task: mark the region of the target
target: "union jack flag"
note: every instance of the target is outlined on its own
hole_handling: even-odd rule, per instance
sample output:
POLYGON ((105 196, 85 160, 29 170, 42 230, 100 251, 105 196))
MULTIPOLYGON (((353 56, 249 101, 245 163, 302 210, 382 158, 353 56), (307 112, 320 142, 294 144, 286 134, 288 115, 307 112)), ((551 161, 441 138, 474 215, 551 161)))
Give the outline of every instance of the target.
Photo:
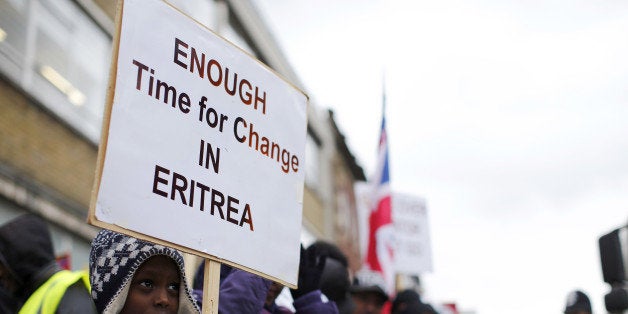
POLYGON ((386 127, 385 108, 385 96, 384 102, 379 144, 377 165, 374 174, 370 180, 373 188, 371 207, 372 206, 369 216, 369 234, 366 258, 366 265, 370 270, 381 273, 387 285, 386 289, 389 294, 393 292, 394 284, 394 234, 392 220, 391 191, 390 186, 388 146, 386 127))

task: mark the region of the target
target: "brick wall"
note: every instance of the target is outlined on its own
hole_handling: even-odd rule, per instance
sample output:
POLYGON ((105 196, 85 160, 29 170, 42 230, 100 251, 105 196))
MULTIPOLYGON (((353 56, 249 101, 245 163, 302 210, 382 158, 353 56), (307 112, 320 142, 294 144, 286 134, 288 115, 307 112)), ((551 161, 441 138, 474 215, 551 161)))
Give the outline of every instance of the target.
POLYGON ((89 204, 97 156, 97 147, 89 143, 43 109, 34 104, 19 91, 4 80, 0 78, 0 163, 6 165, 17 172, 20 177, 45 186, 75 202, 87 208, 89 204))

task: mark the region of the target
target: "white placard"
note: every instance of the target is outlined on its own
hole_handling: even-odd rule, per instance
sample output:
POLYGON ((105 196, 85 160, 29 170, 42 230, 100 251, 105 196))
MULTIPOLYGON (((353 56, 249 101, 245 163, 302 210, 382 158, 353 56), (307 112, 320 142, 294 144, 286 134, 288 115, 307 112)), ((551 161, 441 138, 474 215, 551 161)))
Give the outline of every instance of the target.
MULTIPOLYGON (((426 203, 423 198, 402 193, 392 192, 392 215, 394 235, 394 260, 395 274, 419 275, 433 270, 430 231, 426 203)), ((372 186, 364 182, 356 182, 354 186, 358 215, 360 235, 360 248, 364 255, 367 248, 370 210, 373 206, 371 202, 372 186)))
POLYGON ((108 106, 110 113, 109 126, 104 125, 101 149, 106 149, 95 203, 90 210, 90 218, 181 246, 201 255, 209 255, 230 263, 257 271, 270 278, 293 285, 297 284, 303 191, 307 96, 246 53, 162 1, 124 0, 113 101, 108 106))
POLYGON ((392 217, 395 233, 395 240, 396 242, 394 256, 396 272, 405 274, 416 275, 426 272, 432 271, 432 257, 429 226, 425 199, 405 194, 397 193, 393 193, 392 198, 392 217))

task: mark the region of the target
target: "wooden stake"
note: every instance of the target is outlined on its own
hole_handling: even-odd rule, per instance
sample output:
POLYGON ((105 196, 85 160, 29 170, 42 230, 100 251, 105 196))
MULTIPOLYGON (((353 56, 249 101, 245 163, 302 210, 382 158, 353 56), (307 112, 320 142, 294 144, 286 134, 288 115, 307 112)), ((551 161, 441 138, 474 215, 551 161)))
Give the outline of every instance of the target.
POLYGON ((220 277, 221 263, 210 259, 206 259, 204 269, 203 299, 202 306, 202 314, 217 314, 218 312, 219 291, 220 285, 220 277))

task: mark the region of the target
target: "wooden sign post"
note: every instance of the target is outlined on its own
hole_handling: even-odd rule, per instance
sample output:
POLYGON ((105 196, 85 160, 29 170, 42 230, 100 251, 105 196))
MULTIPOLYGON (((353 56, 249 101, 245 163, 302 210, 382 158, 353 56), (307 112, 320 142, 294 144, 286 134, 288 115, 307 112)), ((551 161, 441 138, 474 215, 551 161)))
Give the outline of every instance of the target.
POLYGON ((204 273, 203 308, 202 310, 203 314, 217 314, 218 312, 219 291, 220 277, 221 264, 217 262, 210 259, 205 259, 204 273))

